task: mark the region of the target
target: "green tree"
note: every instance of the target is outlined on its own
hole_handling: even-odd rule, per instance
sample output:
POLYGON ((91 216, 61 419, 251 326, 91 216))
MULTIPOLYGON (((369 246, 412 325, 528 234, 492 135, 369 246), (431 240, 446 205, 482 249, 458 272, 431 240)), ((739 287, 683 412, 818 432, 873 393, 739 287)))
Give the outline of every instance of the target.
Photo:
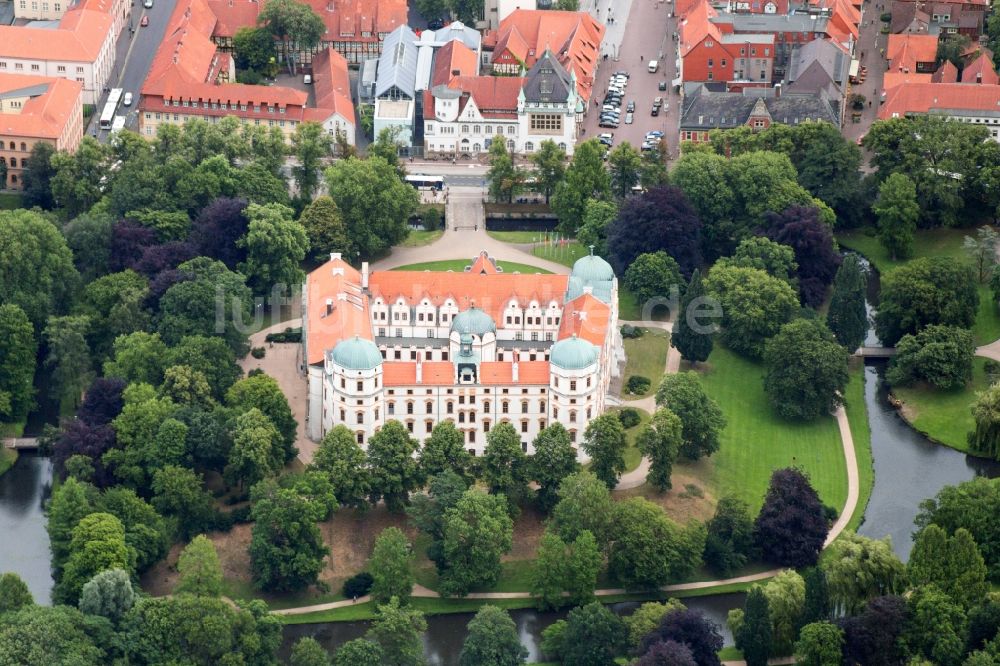
POLYGON ((624 453, 627 447, 627 440, 623 426, 617 414, 609 413, 600 416, 590 422, 585 430, 582 448, 591 458, 591 469, 597 478, 604 482, 609 489, 613 489, 617 484, 619 478, 625 469, 624 453))
POLYGON ((310 468, 324 473, 332 481, 334 494, 342 505, 360 508, 366 505, 371 486, 370 473, 365 464, 365 453, 357 443, 354 435, 346 426, 337 425, 325 435, 314 455, 310 468))
POLYGON ((943 592, 933 586, 917 587, 909 599, 910 618, 903 639, 911 655, 925 659, 942 666, 954 666, 961 663, 965 648, 964 637, 967 626, 967 619, 964 610, 943 592))
POLYGON ((89 316, 91 320, 91 328, 89 338, 97 358, 106 358, 110 353, 114 340, 119 336, 148 329, 150 324, 150 317, 143 305, 149 294, 147 279, 131 270, 127 270, 98 278, 90 283, 84 288, 82 313, 89 316))
POLYGON ((520 191, 526 175, 514 165, 513 160, 508 151, 504 140, 493 140, 489 148, 489 161, 490 167, 487 173, 487 179, 489 183, 489 192, 494 201, 511 203, 514 196, 520 191))
POLYGON ((650 421, 639 434, 636 440, 636 446, 643 455, 650 459, 650 467, 647 477, 647 482, 654 486, 661 493, 672 488, 671 481, 672 468, 682 444, 682 425, 680 419, 666 407, 657 410, 650 421))
POLYGON ((879 187, 879 193, 872 209, 878 220, 878 234, 880 242, 892 259, 906 259, 912 254, 913 238, 920 212, 914 182, 904 173, 893 173, 886 178, 879 187))
POLYGON ((727 496, 718 501, 713 517, 706 524, 706 542, 703 558, 706 564, 722 576, 730 576, 745 565, 753 552, 753 524, 747 504, 738 498, 727 496))
POLYGON ((464 447, 464 434, 456 428, 452 420, 438 422, 434 427, 430 436, 424 442, 420 454, 420 464, 421 472, 426 479, 450 470, 457 474, 468 482, 472 480, 473 476, 471 471, 472 457, 464 447))
POLYGON ((460 666, 512 666, 525 663, 528 652, 522 644, 514 622, 505 610, 491 605, 483 605, 467 625, 467 633, 459 659, 460 666))
POLYGON ((829 413, 842 403, 842 395, 849 379, 848 368, 848 354, 821 321, 813 319, 798 319, 783 326, 779 332, 766 343, 764 358, 765 366, 764 387, 772 406, 780 416, 790 419, 810 420, 829 413))
POLYGON ((251 515, 254 522, 250 547, 251 569, 254 583, 259 589, 271 591, 299 591, 315 583, 327 557, 330 553, 315 522, 317 517, 315 507, 295 490, 283 488, 268 488, 266 494, 255 493, 251 515))
POLYGON ((565 604, 583 604, 592 600, 603 558, 594 536, 587 530, 582 530, 574 542, 566 543, 552 530, 546 530, 541 539, 531 575, 530 593, 536 598, 540 609, 557 608, 565 604))
POLYGON ((613 537, 608 567, 610 574, 627 589, 647 589, 660 586, 672 579, 683 578, 700 565, 706 536, 703 525, 693 523, 683 529, 666 516, 661 507, 641 498, 632 498, 615 504, 612 517, 613 537))
POLYGON ((29 606, 6 615, 0 626, 0 663, 22 666, 47 666, 53 664, 67 663, 67 659, 72 659, 72 663, 84 666, 95 666, 108 663, 109 657, 101 646, 97 645, 93 634, 94 622, 78 610, 64 605, 50 606, 29 606))
POLYGON ((135 553, 126 546, 124 528, 117 517, 104 513, 93 513, 83 517, 73 529, 68 551, 69 553, 62 574, 53 591, 53 596, 59 603, 74 604, 78 602, 84 584, 102 570, 118 568, 132 572, 134 565, 135 553))
POLYGON ((289 660, 290 666, 330 666, 332 662, 326 651, 316 639, 307 636, 299 639, 293 644, 289 660))
MULTIPOLYGON (((421 636, 428 628, 422 612, 401 606, 398 599, 391 599, 388 603, 377 607, 377 615, 365 637, 381 647, 382 659, 381 663, 390 666, 421 666, 425 663, 421 636)), ((338 665, 341 657, 338 653, 338 665)))
POLYGON ((632 193, 632 188, 639 184, 642 167, 642 160, 639 152, 629 142, 622 142, 609 151, 608 160, 612 192, 619 198, 624 198, 632 193))
POLYGON ((179 365, 187 366, 203 375, 211 388, 213 398, 222 400, 229 388, 242 376, 242 371, 236 363, 235 355, 220 337, 189 336, 181 339, 179 343, 167 350, 165 355, 166 359, 162 366, 166 368, 179 365))
POLYGON ((538 149, 530 158, 535 167, 534 176, 536 186, 541 190, 545 197, 546 204, 550 203, 550 198, 556 187, 565 175, 567 156, 565 150, 561 148, 553 140, 543 140, 539 145, 538 149))
POLYGON ((23 164, 21 180, 23 201, 24 208, 30 209, 37 206, 45 210, 51 210, 54 206, 51 184, 51 180, 54 174, 51 162, 52 156, 56 153, 55 148, 51 143, 39 141, 34 144, 28 158, 23 164))
POLYGON ((851 253, 845 256, 834 279, 832 296, 826 319, 827 324, 839 343, 847 350, 853 352, 864 342, 868 327, 868 318, 865 304, 867 287, 867 278, 858 255, 851 253))
POLYGON ((679 310, 670 339, 671 346, 677 349, 682 358, 694 364, 707 360, 712 350, 714 333, 719 329, 710 313, 703 312, 702 308, 707 305, 707 301, 700 271, 695 269, 681 300, 679 310))
POLYGON ((176 404, 196 407, 211 408, 214 403, 211 393, 211 389, 204 374, 187 366, 180 365, 168 367, 164 373, 164 380, 157 394, 162 398, 168 399, 176 404))
POLYGON ((167 465, 153 473, 152 488, 153 492, 152 505, 161 514, 174 517, 179 535, 185 538, 211 527, 215 513, 213 508, 211 495, 203 488, 202 477, 193 470, 173 465, 167 465))
POLYGON ((298 452, 295 446, 296 434, 298 425, 292 413, 287 400, 276 380, 265 374, 258 374, 253 376, 249 376, 235 383, 226 393, 226 403, 238 413, 246 412, 253 408, 259 409, 277 429, 282 439, 282 463, 287 463, 294 459, 298 452))
POLYGON ((233 38, 233 49, 237 67, 263 73, 270 69, 276 60, 277 55, 274 36, 267 29, 244 26, 238 29, 233 38))
POLYGON ((136 572, 141 573, 147 570, 165 555, 169 547, 170 537, 168 526, 163 517, 145 500, 139 497, 134 490, 120 486, 107 488, 95 501, 94 506, 95 510, 114 515, 125 527, 125 542, 136 554, 136 572))
POLYGON ((831 607, 829 596, 829 586, 826 574, 821 567, 815 566, 805 570, 803 574, 805 585, 805 593, 803 611, 799 623, 803 625, 815 622, 829 620, 831 607))
POLYGON ((940 389, 949 390, 961 388, 972 379, 972 369, 976 346, 972 332, 963 328, 941 325, 929 325, 916 333, 903 335, 896 345, 896 354, 892 359, 885 379, 892 385, 907 385, 919 380, 940 389))
POLYGON ((997 253, 1000 242, 1000 234, 993 228, 989 226, 982 226, 976 230, 976 237, 964 236, 963 249, 970 258, 977 273, 979 282, 985 282, 997 264, 997 253))
POLYGON ((232 435, 233 443, 226 469, 226 477, 231 482, 239 481, 241 488, 249 487, 261 480, 277 473, 281 469, 282 457, 280 435, 269 419, 258 408, 253 408, 236 418, 232 435))
POLYGON ((583 219, 587 201, 597 199, 609 199, 611 192, 610 176, 603 162, 603 148, 596 140, 593 139, 577 144, 573 157, 563 179, 556 185, 551 202, 552 209, 560 221, 560 230, 572 234, 577 230, 583 219))
POLYGON ((22 608, 34 605, 34 600, 29 589, 24 581, 16 573, 9 572, 0 574, 0 615, 19 610, 22 608))
POLYGON ((797 658, 797 663, 806 666, 839 666, 842 662, 842 649, 844 641, 843 631, 831 622, 822 621, 808 624, 802 628, 799 639, 795 647, 795 654, 797 658))
POLYGON ((528 491, 527 485, 530 473, 529 462, 521 447, 520 437, 511 424, 506 422, 501 422, 491 429, 487 436, 487 444, 483 458, 483 479, 487 485, 491 494, 502 495, 506 498, 508 508, 515 512, 523 499, 527 497, 528 491))
POLYGON ((370 501, 374 504, 383 499, 390 511, 399 512, 408 504, 410 493, 418 487, 420 479, 419 467, 414 455, 419 447, 417 441, 411 437, 405 427, 399 421, 389 420, 369 441, 367 453, 367 461, 371 476, 370 501))
POLYGON ((109 151, 108 147, 99 143, 95 138, 84 136, 75 153, 59 152, 52 156, 50 162, 54 174, 50 180, 53 198, 57 206, 64 208, 70 217, 74 217, 92 208, 102 197, 102 183, 106 181, 109 151))
POLYGON ((36 367, 37 343, 31 323, 24 312, 18 305, 10 303, 0 305, 0 422, 15 423, 22 422, 26 419, 32 405, 34 393, 33 381, 36 367))
POLYGON ((605 484, 589 471, 582 471, 564 478, 559 487, 558 494, 559 499, 551 514, 551 525, 564 541, 575 541, 584 530, 591 532, 601 544, 610 540, 611 516, 615 505, 605 484))
POLYGON ((644 602, 631 614, 622 618, 628 630, 629 646, 633 649, 638 649, 646 636, 658 628, 663 617, 670 611, 685 609, 683 603, 676 599, 671 598, 663 602, 644 602))
POLYGON ((335 162, 326 172, 329 195, 333 199, 341 213, 350 243, 351 256, 360 255, 367 258, 380 253, 405 239, 409 232, 407 222, 419 203, 419 198, 415 189, 401 180, 393 167, 382 158, 372 157, 365 160, 351 158, 335 162))
POLYGON ((847 531, 830 546, 829 550, 832 555, 824 560, 821 567, 828 585, 829 598, 837 608, 852 614, 859 612, 872 597, 901 593, 906 585, 906 567, 892 551, 890 539, 875 540, 847 531))
POLYGON ((969 445, 972 450, 986 454, 994 458, 1000 459, 1000 385, 996 384, 983 391, 977 392, 975 401, 972 406, 972 412, 974 423, 974 430, 968 433, 967 438, 969 445))
POLYGON ((411 504, 407 509, 407 513, 414 526, 431 537, 431 544, 427 550, 427 555, 437 566, 440 573, 446 566, 443 551, 444 529, 444 518, 447 511, 456 505, 468 488, 467 482, 452 471, 448 470, 430 478, 427 492, 414 495, 411 504))
POLYGON ((561 423, 555 422, 540 430, 533 443, 534 453, 530 460, 531 478, 538 483, 537 501, 540 508, 548 513, 558 501, 558 488, 563 479, 578 471, 579 467, 575 451, 570 440, 569 434, 561 423))
POLYGON ((132 607, 136 600, 136 596, 129 573, 122 569, 116 568, 102 571, 89 580, 83 587, 80 595, 79 608, 83 613, 107 618, 117 627, 125 615, 132 607))
POLYGON ((732 257, 721 258, 718 263, 729 266, 735 266, 763 270, 771 276, 787 281, 794 286, 795 276, 798 270, 798 265, 795 259, 794 249, 765 237, 755 236, 741 240, 732 257))
POLYGON ((70 544, 73 531, 82 518, 91 513, 95 493, 94 488, 73 478, 69 478, 54 489, 49 505, 47 527, 52 555, 52 567, 57 579, 70 553, 70 544))
POLYGON ((265 205, 249 204, 245 213, 250 222, 246 235, 237 241, 237 245, 247 251, 247 260, 239 264, 239 270, 245 275, 257 294, 264 294, 277 285, 292 287, 300 283, 304 276, 300 266, 309 247, 309 241, 303 225, 293 219, 294 211, 289 207, 274 203, 265 205))
MULTIPOLYGON (((380 644, 365 638, 359 638, 344 643, 337 651, 333 662, 335 666, 382 666, 383 651, 380 644)), ((412 627, 407 627, 407 632, 411 631, 412 627)), ((419 641, 419 634, 417 640, 419 641)))
POLYGON ((892 347, 907 333, 914 334, 924 327, 933 324, 940 324, 970 329, 974 322, 979 300, 973 273, 970 267, 943 257, 916 259, 885 275, 882 280, 880 299, 875 320, 876 333, 884 344, 892 347))
POLYGON ((657 252, 640 254, 627 268, 624 275, 624 285, 632 294, 637 302, 642 306, 654 299, 669 299, 675 289, 679 293, 684 285, 677 262, 665 252, 661 250, 657 252))
MULTIPOLYGON (((304 122, 298 124, 291 138, 290 154, 297 159, 297 164, 292 169, 292 174, 299 191, 300 198, 305 201, 311 201, 319 182, 319 171, 322 160, 330 155, 332 147, 331 139, 320 124, 313 122, 304 122)), ((300 4, 292 0, 269 0, 261 14, 262 17, 267 10, 267 6, 276 3, 300 4)))
POLYGON ((156 386, 162 383, 167 347, 158 334, 141 331, 137 331, 129 334, 119 336, 114 340, 112 357, 104 363, 104 372, 106 376, 120 378, 130 383, 143 383, 156 386))
POLYGON ((6 248, 0 261, 0 304, 14 304, 20 307, 39 331, 49 316, 63 312, 72 301, 72 295, 78 281, 78 275, 73 263, 73 256, 64 239, 54 224, 40 213, 24 210, 0 211, 0 246, 6 248))
POLYGON ((214 544, 204 535, 198 535, 184 548, 179 557, 177 565, 179 577, 175 589, 175 593, 187 593, 196 595, 217 597, 221 595, 223 577, 220 562, 214 544))
POLYGON ((571 610, 567 617, 565 629, 562 638, 561 658, 563 663, 579 666, 605 666, 615 662, 615 658, 627 648, 626 629, 623 620, 597 601, 592 603, 571 610))
POLYGON ((386 603, 392 598, 397 598, 401 604, 407 604, 415 581, 411 567, 412 547, 401 530, 395 527, 390 527, 383 530, 376 539, 368 567, 373 579, 371 594, 372 598, 377 604, 386 603))
POLYGON ((907 572, 912 585, 934 585, 962 607, 968 609, 981 603, 989 589, 987 581, 987 569, 976 542, 968 530, 959 527, 950 538, 940 527, 932 523, 926 526, 917 534, 907 567, 907 572))
POLYGON ((489 495, 470 488, 454 506, 447 510, 444 517, 442 550, 446 567, 441 576, 441 592, 450 596, 465 596, 473 587, 491 587, 499 580, 501 556, 511 549, 513 525, 503 496, 489 495))
POLYGON ((343 220, 335 202, 329 196, 323 195, 311 202, 303 211, 299 220, 306 232, 311 250, 311 256, 318 261, 325 261, 332 252, 348 252, 349 242, 343 220))
POLYGON ((577 231, 577 240, 583 247, 592 247, 597 256, 607 256, 607 248, 606 244, 609 225, 614 221, 618 214, 618 208, 614 201, 592 199, 585 202, 582 221, 577 231))
POLYGON ((671 172, 671 182, 682 190, 697 212, 702 222, 702 242, 704 254, 711 259, 731 254, 742 235, 738 233, 734 219, 737 202, 729 177, 729 163, 723 155, 706 152, 685 150, 671 172))
POLYGON ((696 372, 688 372, 665 375, 656 393, 656 405, 667 408, 680 418, 682 426, 682 444, 679 451, 682 456, 689 460, 696 460, 703 456, 712 454, 719 449, 719 435, 726 426, 726 420, 717 402, 706 393, 696 372))
POLYGON ((748 666, 766 666, 771 650, 771 621, 768 600, 760 586, 755 586, 750 589, 745 602, 742 629, 737 641, 748 666))
MULTIPOLYGON (((326 31, 322 18, 307 4, 293 0, 267 0, 257 18, 258 24, 263 26, 277 39, 283 43, 282 54, 291 54, 297 49, 310 50, 317 46, 326 31)), ((289 72, 294 75, 294 61, 290 56, 288 60, 289 72)))
POLYGON ((752 358, 760 358, 763 354, 766 340, 775 335, 784 324, 790 321, 799 308, 798 296, 787 282, 771 276, 759 269, 728 266, 713 266, 705 281, 706 292, 717 299, 722 309, 722 340, 734 351, 752 358))

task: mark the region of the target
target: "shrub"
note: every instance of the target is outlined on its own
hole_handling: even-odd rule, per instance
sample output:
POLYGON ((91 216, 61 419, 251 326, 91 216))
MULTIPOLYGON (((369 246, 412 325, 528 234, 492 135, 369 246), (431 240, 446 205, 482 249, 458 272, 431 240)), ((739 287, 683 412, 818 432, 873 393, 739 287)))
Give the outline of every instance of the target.
POLYGON ((887 23, 891 21, 891 13, 886 12, 880 15, 880 20, 883 22, 887 23))
POLYGON ((643 333, 643 328, 633 326, 628 324, 624 324, 621 328, 621 334, 623 338, 630 339, 638 338, 642 337, 643 333))
POLYGON ((648 391, 651 386, 651 380, 644 376, 633 375, 629 377, 626 383, 626 392, 633 394, 642 394, 648 391))
POLYGON ((301 342, 302 328, 295 328, 287 327, 283 332, 268 334, 265 338, 265 342, 286 343, 296 343, 301 342))
POLYGON ((265 347, 255 347, 251 349, 251 356, 256 359, 261 359, 265 357, 266 351, 265 347))
POLYGON ((367 572, 361 572, 347 579, 343 585, 343 592, 345 597, 350 598, 361 597, 368 594, 373 584, 373 576, 367 572))
POLYGON ((625 408, 618 412, 618 415, 623 427, 627 429, 637 426, 641 420, 640 416, 637 410, 633 408, 625 408))

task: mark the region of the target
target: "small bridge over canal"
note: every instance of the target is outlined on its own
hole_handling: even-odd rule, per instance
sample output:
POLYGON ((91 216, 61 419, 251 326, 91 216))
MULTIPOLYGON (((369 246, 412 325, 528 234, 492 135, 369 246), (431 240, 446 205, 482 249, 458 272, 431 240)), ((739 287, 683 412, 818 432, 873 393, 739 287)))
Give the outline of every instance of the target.
POLYGON ((893 347, 884 347, 879 346, 875 347, 862 347, 857 350, 854 355, 863 358, 890 358, 896 354, 896 349, 893 347))
POLYGON ((3 447, 18 450, 37 450, 39 446, 38 438, 34 437, 22 437, 18 438, 7 438, 3 439, 3 447))

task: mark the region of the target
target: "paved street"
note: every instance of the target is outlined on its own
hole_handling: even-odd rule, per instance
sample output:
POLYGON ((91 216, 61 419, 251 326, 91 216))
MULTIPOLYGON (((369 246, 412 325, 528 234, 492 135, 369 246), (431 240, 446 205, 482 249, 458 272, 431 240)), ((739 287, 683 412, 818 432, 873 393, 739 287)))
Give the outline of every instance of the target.
POLYGON ((678 95, 674 94, 670 83, 676 75, 675 60, 675 44, 671 38, 675 27, 675 19, 671 15, 673 4, 659 0, 632 0, 628 2, 613 0, 592 0, 580 6, 605 22, 608 10, 615 18, 602 47, 608 58, 600 61, 595 86, 596 105, 592 99, 590 111, 585 119, 581 141, 603 133, 613 133, 615 145, 625 140, 637 147, 642 144, 645 133, 654 129, 664 131, 672 154, 677 152, 678 95), (598 128, 599 109, 612 74, 620 70, 628 71, 631 76, 623 97, 621 124, 617 129, 598 128), (650 115, 653 99, 661 95, 670 108, 656 117, 650 115), (635 121, 632 125, 625 125, 625 106, 630 100, 636 102, 635 121), (652 58, 660 61, 659 71, 654 74, 647 71, 648 63, 652 58), (668 91, 658 91, 658 83, 667 81, 668 91))
MULTIPOLYGON (((116 60, 114 69, 108 83, 109 88, 122 88, 127 92, 133 92, 134 101, 131 107, 119 106, 118 114, 127 116, 126 127, 138 131, 138 119, 137 112, 140 88, 151 66, 153 58, 165 34, 167 23, 175 5, 174 0, 155 0, 152 8, 144 9, 140 0, 133 0, 130 22, 134 32, 130 32, 129 25, 123 29, 116 47, 116 60), (143 15, 149 15, 149 24, 146 28, 139 25, 143 15)), ((99 140, 106 141, 109 131, 99 131, 98 124, 101 111, 108 95, 104 93, 85 132, 92 135, 97 129, 99 140)))
POLYGON ((843 132, 848 139, 855 141, 866 132, 877 116, 884 74, 887 68, 887 61, 879 51, 887 47, 888 35, 883 35, 880 31, 883 24, 879 19, 880 14, 888 10, 888 3, 865 2, 863 6, 862 25, 858 44, 854 54, 868 70, 866 82, 851 86, 847 94, 860 93, 867 98, 860 123, 853 123, 851 117, 851 109, 847 108, 843 132))

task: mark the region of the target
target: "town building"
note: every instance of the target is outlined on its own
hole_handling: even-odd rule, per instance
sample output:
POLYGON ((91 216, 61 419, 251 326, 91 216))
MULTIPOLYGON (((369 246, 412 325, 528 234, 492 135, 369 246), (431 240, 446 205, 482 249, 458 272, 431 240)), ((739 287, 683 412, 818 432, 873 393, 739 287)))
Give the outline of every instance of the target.
POLYGON ((288 138, 299 123, 310 121, 322 124, 331 136, 339 134, 353 144, 355 133, 354 112, 351 104, 346 60, 338 54, 321 52, 314 74, 314 103, 310 105, 308 92, 281 86, 235 84, 235 66, 231 55, 219 49, 211 38, 217 21, 209 0, 180 0, 175 8, 141 91, 139 106, 139 132, 148 138, 155 137, 160 124, 182 124, 197 117, 212 122, 228 116, 238 117, 244 124, 279 128, 288 138))
POLYGON ((7 180, 3 187, 10 189, 21 189, 25 164, 36 143, 48 143, 59 151, 74 152, 83 137, 82 102, 82 84, 65 79, 26 75, 0 74, 0 163, 7 166, 7 180))
POLYGON ((15 0, 14 9, 25 18, 37 18, 46 20, 22 26, 0 26, 0 74, 25 74, 44 77, 68 79, 80 83, 83 91, 83 104, 96 104, 109 81, 115 63, 115 45, 118 35, 127 23, 131 5, 127 0, 81 0, 73 4, 52 2, 51 6, 40 0, 15 0))
POLYGON ((889 34, 885 56, 889 61, 888 71, 898 73, 933 73, 937 68, 937 57, 938 37, 925 34, 889 34))
POLYGON ((536 0, 485 0, 484 5, 484 20, 486 24, 485 28, 488 30, 497 30, 504 19, 517 9, 534 10, 538 9, 536 0))
POLYGON ((1000 85, 986 85, 971 83, 910 82, 888 90, 878 115, 879 119, 886 119, 924 115, 937 115, 954 121, 987 126, 993 141, 1000 141, 1000 85))
MULTIPOLYGON (((335 252, 327 263, 310 273, 303 288, 303 356, 308 382, 308 437, 318 441, 337 424, 348 427, 363 447, 387 420, 400 420, 418 441, 428 437, 436 423, 450 419, 462 433, 469 453, 482 456, 491 426, 508 421, 521 436, 523 450, 533 454, 532 442, 540 430, 555 421, 566 426, 575 449, 580 446, 587 424, 603 412, 611 378, 618 375, 623 353, 617 323, 617 281, 610 266, 596 255, 578 259, 570 275, 504 273, 484 251, 462 272, 398 271, 370 271, 366 262, 358 271, 335 252)), ((583 462, 588 457, 578 449, 578 458, 583 462)))
POLYGON ((552 140, 570 155, 574 150, 577 123, 582 113, 582 103, 576 95, 578 88, 573 73, 567 71, 551 51, 543 52, 524 77, 506 76, 463 76, 463 67, 456 66, 453 51, 448 54, 439 53, 439 61, 444 54, 453 56, 435 68, 434 86, 424 93, 424 139, 426 152, 450 154, 486 152, 494 140, 505 140, 509 152, 529 154, 538 150, 543 141, 552 140))
POLYGON ((732 129, 745 126, 757 131, 765 130, 774 124, 797 125, 808 122, 827 122, 839 127, 840 121, 840 111, 837 103, 817 93, 795 93, 783 91, 780 84, 771 89, 759 88, 746 88, 739 92, 719 92, 710 90, 703 84, 686 84, 679 127, 679 140, 699 143, 709 141, 709 132, 714 129, 732 129))
POLYGON ((396 141, 405 146, 410 146, 412 142, 416 111, 417 83, 417 63, 419 52, 417 45, 417 37, 413 30, 404 25, 387 35, 384 41, 384 49, 378 60, 378 73, 375 86, 374 119, 374 133, 376 137, 385 129, 395 128, 397 132, 396 141))

